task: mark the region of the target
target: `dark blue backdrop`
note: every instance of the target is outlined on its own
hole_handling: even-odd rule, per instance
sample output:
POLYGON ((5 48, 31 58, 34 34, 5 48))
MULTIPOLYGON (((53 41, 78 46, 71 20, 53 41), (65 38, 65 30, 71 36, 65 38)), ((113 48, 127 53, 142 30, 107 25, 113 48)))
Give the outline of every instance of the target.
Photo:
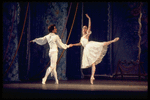
MULTIPOLYGON (((96 74, 99 75, 105 74, 107 75, 111 75, 115 73, 117 66, 118 60, 136 61, 138 54, 138 49, 137 45, 139 40, 138 35, 139 23, 138 25, 139 12, 138 8, 140 4, 139 2, 109 2, 86 2, 82 3, 79 3, 78 9, 75 21, 70 38, 68 44, 73 43, 78 43, 81 37, 82 17, 83 12, 83 25, 88 25, 88 19, 84 16, 87 12, 91 18, 92 23, 91 29, 92 33, 89 40, 98 41, 100 42, 109 40, 119 36, 120 40, 108 47, 108 51, 102 62, 96 66, 96 74)), ((44 75, 46 70, 39 74, 47 64, 49 62, 48 51, 49 49, 48 44, 41 46, 34 44, 29 44, 29 41, 35 38, 43 36, 48 34, 47 27, 49 24, 56 23, 58 30, 58 34, 60 37, 67 18, 68 11, 71 4, 66 2, 62 3, 57 2, 37 3, 33 2, 30 3, 28 15, 25 28, 24 33, 19 50, 15 59, 15 61, 11 68, 7 74, 4 78, 5 81, 12 81, 32 79, 41 79, 44 75)), ((24 21, 27 3, 3 3, 3 58, 6 49, 10 32, 14 10, 16 5, 16 17, 15 17, 13 34, 5 61, 3 63, 3 74, 9 66, 17 46, 21 33, 24 21)), ((72 47, 65 51, 65 53, 57 68, 58 74, 60 80, 73 79, 81 79, 81 69, 80 71, 82 51, 80 47, 72 47)), ((144 69, 148 74, 148 57, 147 59, 148 51, 148 24, 148 2, 142 2, 142 18, 141 20, 142 24, 141 37, 142 35, 141 48, 141 62, 144 62, 144 69)), ((65 43, 71 27, 77 3, 72 3, 72 6, 69 18, 67 23, 67 27, 65 31, 65 37, 61 40, 65 43)), ((87 68, 89 69, 82 70, 85 75, 91 75, 91 68, 87 68)), ((59 56, 61 52, 61 49, 59 49, 59 56)))

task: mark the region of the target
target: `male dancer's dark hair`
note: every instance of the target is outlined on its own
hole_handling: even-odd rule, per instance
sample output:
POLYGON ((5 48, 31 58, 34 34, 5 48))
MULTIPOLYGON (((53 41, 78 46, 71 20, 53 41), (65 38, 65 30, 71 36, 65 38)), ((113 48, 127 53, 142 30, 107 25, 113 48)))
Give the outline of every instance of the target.
POLYGON ((54 24, 48 26, 48 31, 51 32, 54 30, 54 26, 57 26, 54 24))

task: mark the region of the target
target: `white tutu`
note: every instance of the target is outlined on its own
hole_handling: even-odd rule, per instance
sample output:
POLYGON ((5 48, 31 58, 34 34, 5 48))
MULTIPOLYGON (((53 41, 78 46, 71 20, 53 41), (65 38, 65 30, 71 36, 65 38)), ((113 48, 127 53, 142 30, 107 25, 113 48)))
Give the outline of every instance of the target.
POLYGON ((82 69, 86 68, 91 67, 94 62, 96 66, 98 64, 102 61, 102 59, 105 55, 107 51, 107 46, 104 46, 104 42, 99 42, 91 41, 87 41, 89 40, 83 37, 82 36, 80 41, 84 48, 83 53, 82 59, 82 63, 81 67, 82 69))

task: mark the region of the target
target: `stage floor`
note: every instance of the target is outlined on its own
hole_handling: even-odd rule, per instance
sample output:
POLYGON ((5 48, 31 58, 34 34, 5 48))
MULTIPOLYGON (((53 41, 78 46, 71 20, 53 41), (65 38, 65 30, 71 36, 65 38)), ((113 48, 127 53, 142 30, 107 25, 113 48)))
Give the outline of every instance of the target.
POLYGON ((3 90, 2 97, 5 98, 65 98, 63 99, 70 98, 87 98, 85 99, 92 98, 141 98, 146 99, 148 95, 148 82, 146 81, 141 81, 121 80, 103 80, 97 79, 95 80, 93 85, 90 84, 90 80, 86 79, 81 79, 77 80, 70 80, 62 81, 60 80, 58 85, 54 84, 56 82, 53 80, 48 80, 44 86, 43 84, 42 86, 41 81, 27 82, 19 82, 7 83, 3 83, 3 90))

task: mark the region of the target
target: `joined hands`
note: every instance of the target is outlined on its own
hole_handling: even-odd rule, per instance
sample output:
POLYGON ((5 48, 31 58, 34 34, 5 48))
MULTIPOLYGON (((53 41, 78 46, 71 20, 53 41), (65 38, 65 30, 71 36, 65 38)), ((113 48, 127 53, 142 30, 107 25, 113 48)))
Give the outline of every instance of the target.
POLYGON ((69 44, 69 48, 73 46, 73 44, 69 44))

